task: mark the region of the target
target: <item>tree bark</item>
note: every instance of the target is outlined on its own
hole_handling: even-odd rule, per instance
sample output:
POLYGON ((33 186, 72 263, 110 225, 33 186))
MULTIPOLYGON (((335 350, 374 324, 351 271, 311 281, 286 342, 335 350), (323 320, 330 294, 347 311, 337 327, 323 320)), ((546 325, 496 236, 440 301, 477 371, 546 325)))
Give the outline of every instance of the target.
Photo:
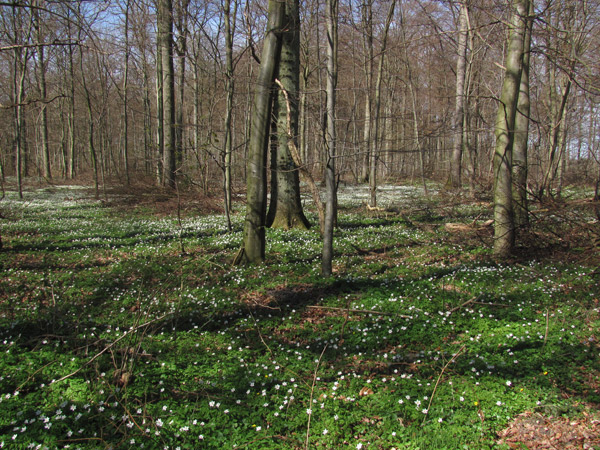
POLYGON ((514 249, 515 237, 514 211, 512 197, 512 176, 514 131, 522 68, 522 62, 528 7, 528 0, 512 0, 511 9, 512 7, 508 47, 505 62, 505 72, 495 126, 495 132, 496 142, 493 160, 494 182, 494 254, 499 257, 506 257, 511 255, 514 249))

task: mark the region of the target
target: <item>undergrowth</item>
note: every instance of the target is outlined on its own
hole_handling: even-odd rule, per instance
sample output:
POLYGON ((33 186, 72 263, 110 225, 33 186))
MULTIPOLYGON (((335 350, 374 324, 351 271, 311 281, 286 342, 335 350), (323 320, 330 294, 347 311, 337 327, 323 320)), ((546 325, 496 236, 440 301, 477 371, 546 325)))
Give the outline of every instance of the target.
POLYGON ((31 192, 20 202, 12 192, 1 202, 3 250, 0 254, 0 448, 287 449, 409 449, 508 448, 496 434, 521 412, 536 411, 551 415, 575 416, 600 404, 598 331, 600 322, 598 271, 584 264, 526 257, 510 262, 495 262, 490 256, 490 236, 484 233, 461 239, 444 231, 443 222, 484 220, 491 210, 480 204, 447 206, 439 198, 420 200, 414 189, 404 187, 401 194, 390 188, 392 211, 369 215, 342 200, 336 237, 335 278, 320 277, 320 240, 317 231, 268 230, 268 264, 251 267, 233 267, 229 264, 242 239, 242 212, 233 215, 233 232, 228 232, 223 215, 158 217, 148 208, 122 210, 90 199, 87 191, 64 188, 31 192), (415 211, 408 206, 422 201, 415 211))

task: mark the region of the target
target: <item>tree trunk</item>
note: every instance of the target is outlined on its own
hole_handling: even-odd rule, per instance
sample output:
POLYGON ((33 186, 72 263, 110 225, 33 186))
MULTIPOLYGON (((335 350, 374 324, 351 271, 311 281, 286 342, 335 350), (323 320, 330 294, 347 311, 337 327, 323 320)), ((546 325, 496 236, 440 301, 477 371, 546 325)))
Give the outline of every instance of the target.
POLYGON ((365 90, 365 97, 363 135, 363 143, 359 151, 362 155, 361 179, 362 183, 368 181, 370 172, 369 170, 371 141, 372 137, 371 120, 372 96, 371 91, 373 68, 373 35, 372 12, 372 0, 367 0, 361 5, 362 21, 364 29, 364 37, 363 46, 364 50, 365 90))
POLYGON ((298 168, 293 159, 289 149, 288 139, 294 139, 294 143, 297 147, 299 105, 300 30, 299 0, 285 0, 285 11, 284 26, 281 38, 281 47, 276 77, 281 83, 289 98, 291 137, 288 133, 288 119, 286 98, 281 89, 274 97, 274 115, 276 119, 276 130, 275 157, 272 161, 272 178, 271 201, 266 223, 269 227, 288 229, 295 228, 308 229, 310 225, 303 212, 300 196, 299 177, 298 168))
POLYGON ((381 87, 383 76, 384 64, 388 35, 394 12, 396 1, 392 0, 388 13, 383 33, 381 50, 376 82, 375 87, 374 112, 374 119, 372 141, 370 174, 369 178, 370 196, 370 206, 374 208, 377 207, 377 173, 380 149, 379 129, 380 121, 381 97, 381 87))
POLYGON ((525 226, 528 222, 527 186, 528 170, 528 151, 530 104, 529 82, 531 37, 533 22, 533 0, 530 0, 523 47, 522 69, 515 122, 515 129, 513 147, 513 200, 515 223, 517 229, 525 226))
POLYGON ((156 66, 156 90, 157 124, 156 128, 157 134, 156 157, 156 182, 160 187, 163 183, 164 178, 163 161, 165 151, 164 132, 165 123, 164 118, 164 81, 163 74, 162 51, 161 47, 162 41, 157 37, 156 66))
POLYGON ((338 64, 337 56, 338 52, 338 0, 327 0, 327 7, 327 106, 327 126, 325 138, 325 147, 327 155, 325 175, 327 203, 326 202, 323 236, 322 265, 322 275, 327 277, 332 275, 333 248, 333 234, 337 211, 335 158, 336 154, 336 95, 338 64))
POLYGON ((24 150, 26 145, 25 107, 23 103, 24 101, 25 82, 27 69, 28 49, 15 48, 14 53, 14 66, 15 102, 16 106, 15 111, 15 139, 16 143, 15 150, 15 156, 16 168, 15 168, 19 198, 23 198, 23 159, 26 158, 26 151, 24 150))
POLYGON ((174 70, 173 61, 173 7, 172 0, 158 0, 158 22, 157 26, 158 34, 157 38, 159 46, 162 72, 163 112, 163 134, 164 138, 163 171, 163 184, 171 188, 175 188, 176 178, 176 165, 175 100, 174 70))
POLYGON ((522 62, 528 7, 528 0, 512 0, 512 7, 509 40, 505 63, 505 73, 495 126, 495 132, 496 142, 493 160, 494 180, 494 255, 505 258, 513 253, 515 237, 514 211, 512 199, 512 183, 513 141, 522 67, 522 62))
POLYGON ((83 53, 80 56, 80 67, 82 78, 82 83, 85 95, 88 120, 88 149, 92 167, 95 191, 95 198, 99 199, 99 188, 98 165, 97 153, 94 144, 94 121, 91 97, 91 94, 87 82, 83 64, 83 53))
POLYGON ((187 47, 187 43, 189 32, 188 28, 189 6, 190 0, 176 0, 177 10, 177 28, 178 36, 176 48, 177 52, 178 71, 177 69, 179 94, 176 104, 175 141, 175 163, 177 171, 181 170, 185 159, 184 132, 185 91, 185 80, 187 47))
POLYGON ((38 10, 35 7, 32 11, 37 40, 39 44, 37 51, 37 80, 41 103, 40 120, 40 129, 42 159, 41 164, 43 177, 47 179, 51 179, 50 153, 49 149, 48 134, 47 101, 47 90, 46 75, 47 65, 45 57, 45 49, 43 44, 44 38, 43 32, 38 10))
POLYGON ((233 262, 258 263, 263 262, 265 258, 266 183, 266 161, 268 147, 272 105, 271 93, 278 60, 280 41, 279 35, 283 25, 285 4, 278 0, 269 0, 269 7, 267 27, 261 58, 261 62, 258 77, 256 83, 256 88, 247 163, 247 205, 243 236, 243 246, 233 262))
POLYGON ((452 131, 454 135, 451 169, 451 186, 458 188, 462 186, 462 161, 464 142, 464 132, 466 95, 465 84, 467 64, 467 50, 468 26, 468 9, 467 0, 460 1, 458 48, 458 52, 456 70, 456 89, 455 93, 456 97, 452 131))
POLYGON ((230 0, 224 0, 224 7, 226 53, 225 87, 226 91, 226 108, 224 124, 225 134, 222 167, 223 165, 223 183, 224 205, 228 230, 232 231, 230 214, 231 212, 232 190, 231 167, 232 157, 232 135, 233 98, 235 88, 233 74, 234 76, 233 55, 233 43, 235 28, 235 20, 237 16, 238 1, 234 0, 233 17, 233 29, 232 26, 232 18, 230 0))
POLYGON ((130 0, 127 0, 125 7, 125 18, 124 31, 125 37, 123 87, 123 159, 126 185, 130 185, 129 168, 129 154, 128 139, 129 131, 128 108, 128 91, 129 63, 129 54, 130 50, 129 45, 129 24, 130 0))

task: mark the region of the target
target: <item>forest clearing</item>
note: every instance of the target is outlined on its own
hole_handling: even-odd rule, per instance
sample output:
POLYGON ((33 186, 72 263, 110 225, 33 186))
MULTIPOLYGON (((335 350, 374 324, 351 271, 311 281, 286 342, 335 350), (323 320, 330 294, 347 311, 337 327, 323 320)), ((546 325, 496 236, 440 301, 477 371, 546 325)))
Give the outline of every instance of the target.
MULTIPOLYGON (((242 240, 243 205, 235 204, 230 233, 224 215, 207 210, 208 203, 185 192, 178 198, 155 189, 130 193, 113 190, 101 201, 85 186, 43 186, 26 190, 23 201, 10 189, 0 204, 3 249, 0 253, 0 442, 4 448, 289 449, 447 449, 526 448, 593 448, 600 445, 600 353, 598 341, 600 318, 597 235, 589 189, 569 189, 565 196, 570 208, 548 205, 537 216, 513 260, 497 261, 492 254, 492 228, 479 225, 492 215, 489 201, 466 201, 431 184, 427 198, 420 187, 385 185, 380 191, 381 212, 365 209, 368 186, 344 186, 340 189, 333 276, 323 277, 320 271, 320 238, 318 230, 267 230, 267 263, 235 266, 230 263, 242 240), (472 231, 447 231, 447 223, 462 223, 472 231)), ((316 221, 313 205, 305 198, 308 220, 316 221)))

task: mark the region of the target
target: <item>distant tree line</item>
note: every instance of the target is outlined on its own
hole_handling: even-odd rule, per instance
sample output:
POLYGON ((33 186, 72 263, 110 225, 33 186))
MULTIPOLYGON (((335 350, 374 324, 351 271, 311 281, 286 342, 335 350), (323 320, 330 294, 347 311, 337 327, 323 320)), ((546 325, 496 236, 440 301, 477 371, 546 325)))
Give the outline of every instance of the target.
MULTIPOLYGON (((284 3, 284 26, 277 33, 278 58, 287 59, 295 51, 296 66, 277 66, 274 73, 291 96, 291 136, 287 129, 288 111, 281 89, 270 80, 266 90, 275 102, 269 103, 266 136, 272 155, 263 162, 272 186, 295 199, 298 172, 322 181, 335 160, 334 179, 371 184, 370 207, 377 207, 377 184, 402 178, 423 182, 429 178, 441 179, 450 187, 494 191, 513 192, 511 206, 504 209, 517 223, 523 219, 526 197, 559 196, 569 180, 600 181, 599 111, 600 91, 600 2, 596 0, 405 0, 319 1, 165 0, 112 0, 100 2, 48 2, 41 0, 0 1, 0 177, 14 177, 20 190, 27 177, 93 180, 98 196, 104 186, 140 179, 173 189, 181 183, 197 185, 206 192, 222 189, 226 211, 231 210, 231 189, 247 184, 257 92, 261 87, 262 55, 269 37, 268 20, 270 8, 284 3), (335 9, 335 84, 331 78, 331 7, 335 9), (297 158, 286 150, 290 138, 296 146, 297 158), (327 102, 335 96, 335 112, 327 102), (499 115, 499 105, 511 106, 499 115)), ((269 223, 278 226, 308 225, 300 209, 291 216, 280 208, 294 200, 270 205, 269 223)))

